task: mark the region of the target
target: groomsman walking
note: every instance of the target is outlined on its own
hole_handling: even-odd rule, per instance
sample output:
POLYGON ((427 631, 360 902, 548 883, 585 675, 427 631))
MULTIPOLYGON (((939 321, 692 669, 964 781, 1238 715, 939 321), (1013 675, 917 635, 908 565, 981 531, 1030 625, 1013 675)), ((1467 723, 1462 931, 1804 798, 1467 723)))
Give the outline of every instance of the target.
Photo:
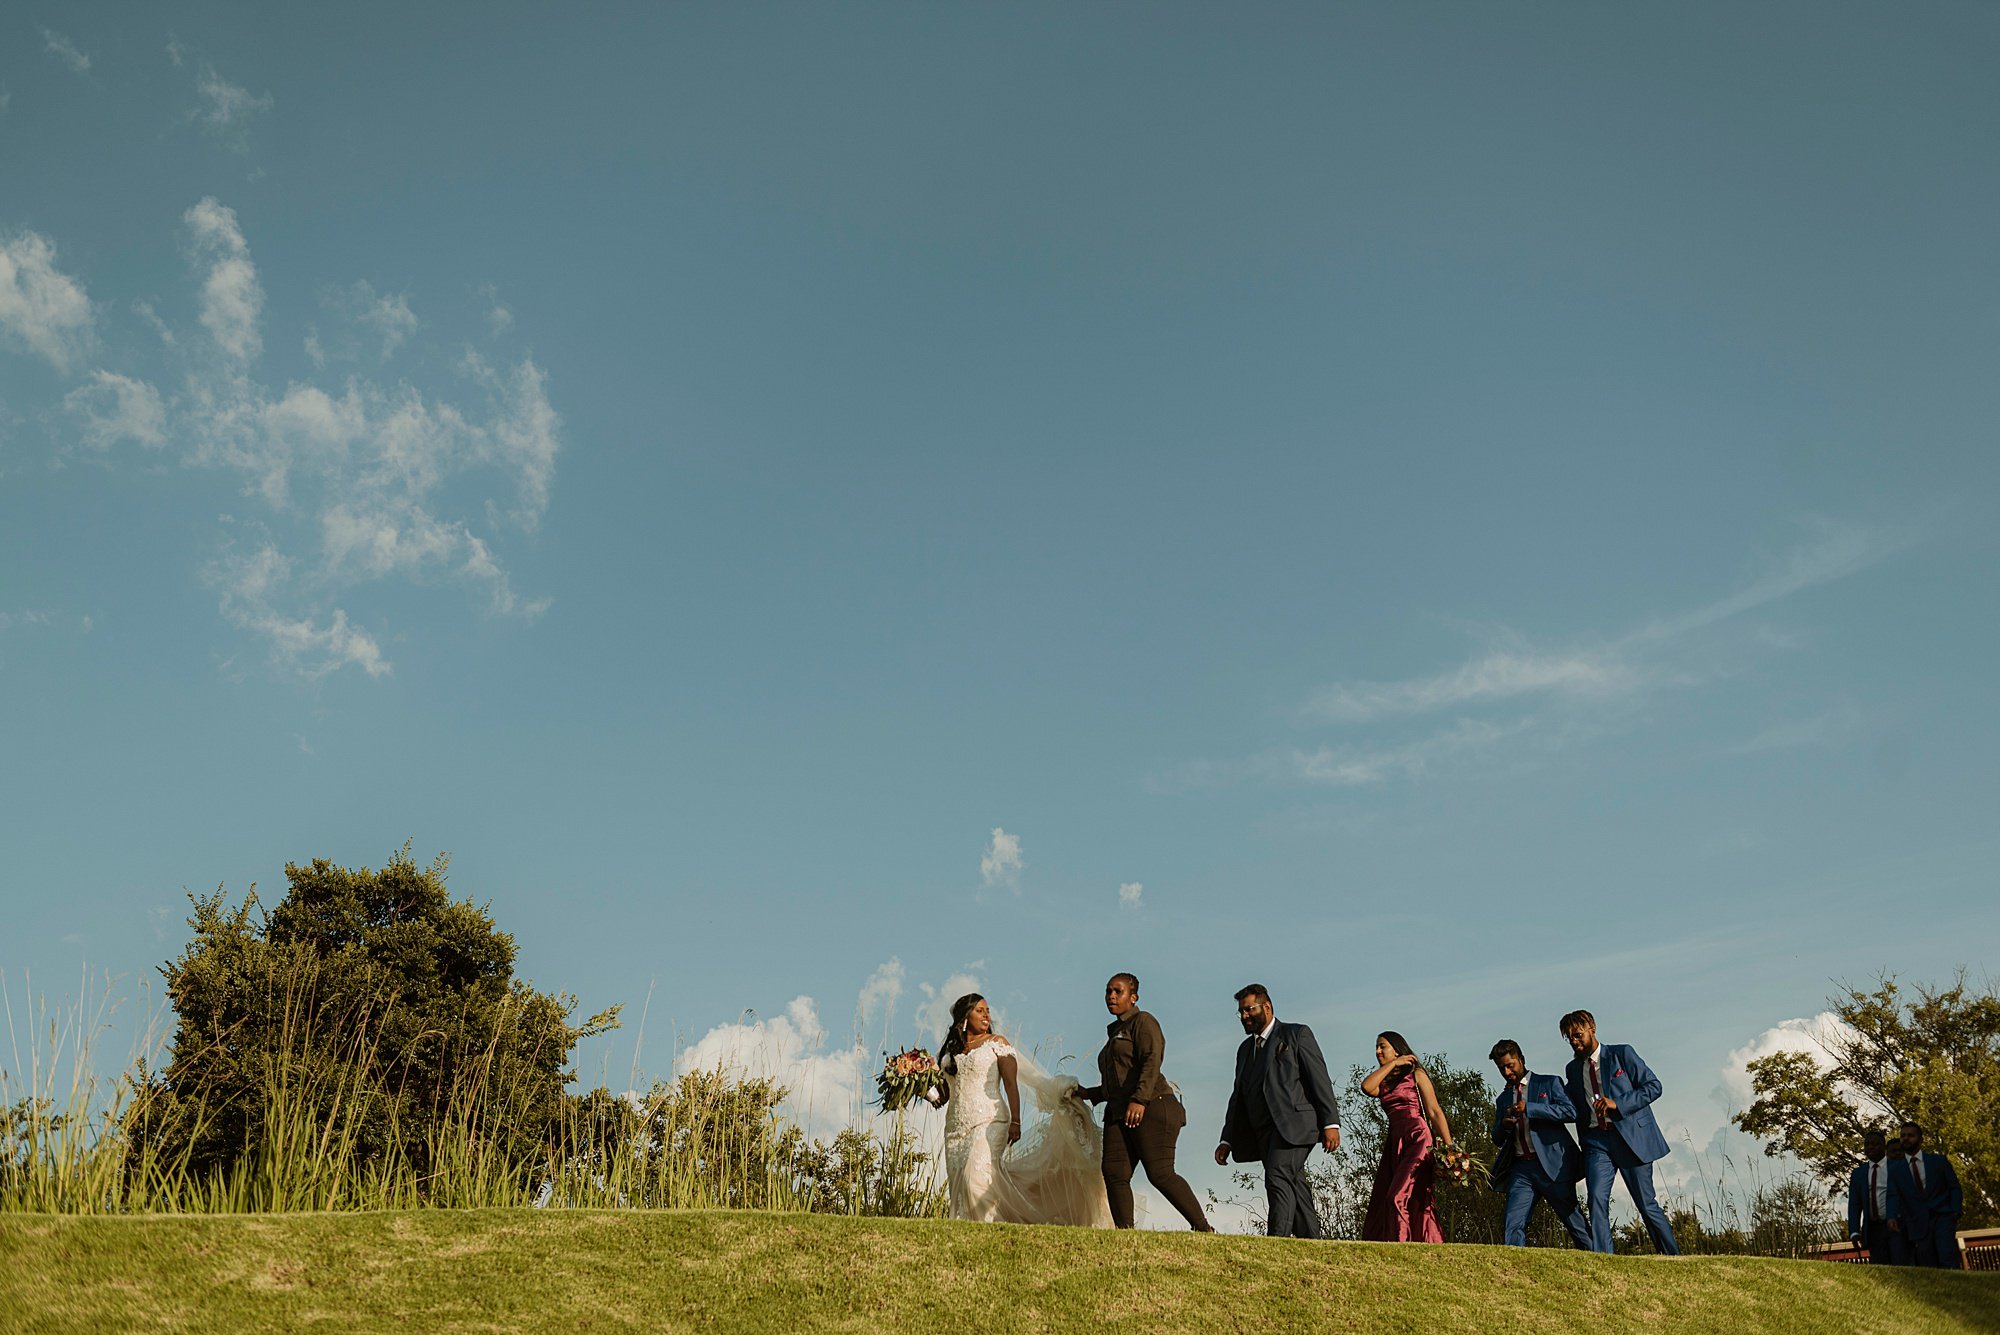
POLYGON ((1848 1235, 1855 1244, 1868 1250, 1870 1264, 1884 1265, 1896 1263, 1895 1248, 1888 1222, 1889 1165, 1885 1160, 1886 1136, 1882 1130, 1872 1129, 1864 1134, 1864 1159, 1851 1173, 1847 1207, 1848 1235))
POLYGON ((1622 1178, 1658 1253, 1679 1255, 1672 1228, 1654 1193, 1652 1163, 1671 1152, 1649 1106, 1662 1094, 1661 1082, 1630 1045, 1598 1045, 1595 1018, 1588 1010, 1575 1010, 1561 1018, 1560 1029, 1575 1054, 1566 1069, 1566 1082, 1581 1135, 1592 1250, 1606 1254, 1613 1250, 1609 1203, 1614 1176, 1622 1178))
POLYGON ((1578 1249, 1591 1250, 1591 1242, 1576 1198, 1576 1183, 1582 1175, 1580 1154, 1565 1124, 1574 1119, 1575 1109, 1563 1084, 1556 1076, 1530 1074, 1517 1041, 1503 1038, 1489 1052, 1507 1085, 1497 1099, 1491 1136, 1500 1153, 1489 1176, 1490 1185, 1506 1193, 1504 1244, 1526 1246, 1528 1221, 1538 1198, 1550 1205, 1578 1249))
POLYGON ((1238 1162, 1263 1162, 1267 1200, 1267 1233, 1275 1237, 1321 1238, 1323 1233, 1303 1167, 1316 1143, 1332 1154, 1340 1144, 1339 1111, 1325 1060, 1309 1026, 1278 1022, 1269 994, 1261 984, 1250 984, 1235 994, 1238 1018, 1247 1035, 1237 1054, 1234 1083, 1214 1161, 1224 1166, 1233 1152, 1238 1162))
POLYGON ((1951 1269, 1961 1269, 1956 1222, 1962 1211, 1962 1189, 1954 1169, 1943 1155, 1923 1150, 1924 1129, 1917 1122, 1905 1120, 1900 1127, 1901 1158, 1892 1158, 1889 1165, 1890 1227, 1901 1235, 1908 1260, 1904 1264, 1951 1269))

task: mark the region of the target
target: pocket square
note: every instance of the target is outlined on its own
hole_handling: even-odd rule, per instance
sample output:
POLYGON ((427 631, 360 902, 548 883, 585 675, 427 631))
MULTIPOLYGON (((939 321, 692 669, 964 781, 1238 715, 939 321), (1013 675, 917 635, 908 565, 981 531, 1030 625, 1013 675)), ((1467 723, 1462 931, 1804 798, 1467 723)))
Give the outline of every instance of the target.
POLYGON ((1614 1077, 1625 1077, 1625 1073, 1621 1068, 1614 1071, 1614 1077))

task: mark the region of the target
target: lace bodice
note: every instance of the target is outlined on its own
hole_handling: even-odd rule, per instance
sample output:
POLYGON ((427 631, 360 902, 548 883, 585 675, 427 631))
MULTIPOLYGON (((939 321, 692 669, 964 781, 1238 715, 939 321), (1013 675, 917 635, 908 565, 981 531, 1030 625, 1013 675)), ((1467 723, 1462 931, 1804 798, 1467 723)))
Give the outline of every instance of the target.
POLYGON ((951 1096, 947 1105, 946 1138, 964 1134, 985 1124, 1011 1116, 1004 1097, 999 1069, 999 1057, 1016 1055, 1006 1042, 996 1039, 956 1056, 956 1073, 946 1071, 951 1096))

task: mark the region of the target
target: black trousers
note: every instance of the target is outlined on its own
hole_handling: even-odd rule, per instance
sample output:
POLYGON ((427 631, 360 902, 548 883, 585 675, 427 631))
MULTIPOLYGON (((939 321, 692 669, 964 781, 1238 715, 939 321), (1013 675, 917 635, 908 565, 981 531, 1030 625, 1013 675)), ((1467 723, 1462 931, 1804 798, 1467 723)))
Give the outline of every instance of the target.
POLYGON ((1134 1227, 1134 1203, 1131 1184, 1135 1160, 1144 1169, 1148 1182, 1167 1199, 1195 1231, 1210 1231, 1210 1226, 1191 1186, 1175 1171, 1176 1140, 1185 1123, 1185 1112, 1175 1099, 1159 1099, 1148 1105, 1140 1127, 1130 1129, 1123 1124, 1124 1106, 1106 1105, 1101 1166, 1115 1227, 1126 1229, 1134 1227))

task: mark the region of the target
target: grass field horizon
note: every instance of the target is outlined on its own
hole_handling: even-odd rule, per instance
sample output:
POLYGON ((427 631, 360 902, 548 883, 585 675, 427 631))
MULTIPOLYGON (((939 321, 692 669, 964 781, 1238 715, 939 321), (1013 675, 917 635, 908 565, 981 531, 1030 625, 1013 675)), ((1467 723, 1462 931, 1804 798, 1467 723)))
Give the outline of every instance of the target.
POLYGON ((2000 1275, 1938 1273, 1744 1257, 1601 1257, 1556 1250, 1337 1243, 742 1211, 425 1210, 348 1213, 0 1217, 0 1308, 11 1330, 511 1329, 864 1330, 893 1326, 1008 1331, 1118 1327, 1150 1330, 1537 1331, 1576 1325, 1685 1331, 2000 1332, 2000 1275))

